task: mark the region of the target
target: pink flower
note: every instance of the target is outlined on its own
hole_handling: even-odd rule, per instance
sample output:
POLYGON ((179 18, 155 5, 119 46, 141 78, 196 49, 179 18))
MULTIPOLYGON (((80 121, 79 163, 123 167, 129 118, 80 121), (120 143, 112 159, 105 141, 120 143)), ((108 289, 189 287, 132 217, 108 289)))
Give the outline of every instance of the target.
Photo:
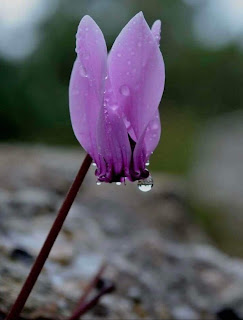
POLYGON ((164 90, 165 74, 163 58, 159 48, 161 21, 156 21, 150 29, 141 11, 124 27, 114 43, 108 56, 107 47, 101 30, 90 16, 86 16, 81 20, 76 37, 76 46, 77 58, 74 64, 70 81, 69 98, 71 119, 74 132, 78 140, 85 150, 90 154, 97 166, 96 174, 100 182, 122 182, 127 178, 131 181, 148 178, 149 174, 146 164, 157 145, 160 139, 161 129, 158 107, 164 90))

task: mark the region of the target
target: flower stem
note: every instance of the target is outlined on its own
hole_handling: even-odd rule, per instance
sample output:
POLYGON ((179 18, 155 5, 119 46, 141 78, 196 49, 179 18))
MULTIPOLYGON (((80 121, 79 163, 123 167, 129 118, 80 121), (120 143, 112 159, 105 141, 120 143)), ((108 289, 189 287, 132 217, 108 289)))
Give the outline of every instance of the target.
MULTIPOLYGON (((79 314, 80 310, 80 306, 81 308, 85 303, 88 297, 92 290, 96 288, 97 284, 101 277, 106 267, 106 265, 107 264, 103 263, 94 277, 88 284, 84 290, 84 291, 78 303, 76 308, 73 312, 70 318, 68 318, 68 320, 72 320, 76 319, 77 316, 75 315, 79 314)), ((79 319, 79 316, 78 317, 79 319)))
POLYGON ((24 307, 25 304, 34 286, 45 263, 48 257, 58 235, 61 229, 71 207, 74 200, 85 177, 92 162, 92 158, 87 154, 72 185, 66 196, 64 201, 51 228, 42 248, 39 253, 25 282, 10 312, 5 320, 17 320, 19 315, 24 307))
POLYGON ((73 314, 68 320, 77 320, 88 311, 94 307, 95 306, 96 306, 102 296, 112 293, 115 289, 115 285, 111 282, 112 283, 108 282, 110 283, 103 288, 89 301, 85 302, 78 307, 73 314))

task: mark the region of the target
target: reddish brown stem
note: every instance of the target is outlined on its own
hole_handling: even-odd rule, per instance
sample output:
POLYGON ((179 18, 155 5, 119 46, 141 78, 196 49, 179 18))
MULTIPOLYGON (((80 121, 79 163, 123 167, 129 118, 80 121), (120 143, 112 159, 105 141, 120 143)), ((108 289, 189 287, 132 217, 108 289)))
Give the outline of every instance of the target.
POLYGON ((75 312, 73 314, 68 320, 77 320, 84 314, 95 306, 99 301, 101 297, 107 294, 112 293, 115 289, 115 288, 114 284, 109 284, 109 285, 105 287, 98 293, 89 301, 85 302, 77 308, 75 312))
POLYGON ((35 262, 12 308, 5 320, 17 320, 19 315, 24 307, 25 304, 33 288, 44 265, 48 257, 58 235, 61 229, 71 207, 74 200, 85 177, 92 162, 92 158, 87 154, 72 185, 61 207, 53 224, 38 256, 37 257, 35 262))
MULTIPOLYGON (((102 275, 106 267, 106 265, 107 264, 103 263, 98 271, 94 277, 87 286, 84 290, 84 291, 77 305, 77 309, 85 302, 91 292, 96 286, 102 275)), ((74 312, 75 313, 76 309, 74 312)))

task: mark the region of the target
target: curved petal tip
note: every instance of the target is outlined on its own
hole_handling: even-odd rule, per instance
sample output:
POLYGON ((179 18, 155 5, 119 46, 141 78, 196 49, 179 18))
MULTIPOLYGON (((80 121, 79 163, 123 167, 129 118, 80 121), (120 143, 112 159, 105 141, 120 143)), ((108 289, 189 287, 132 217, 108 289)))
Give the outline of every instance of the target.
POLYGON ((161 39, 161 20, 156 20, 153 25, 151 29, 153 35, 157 43, 159 44, 161 39))

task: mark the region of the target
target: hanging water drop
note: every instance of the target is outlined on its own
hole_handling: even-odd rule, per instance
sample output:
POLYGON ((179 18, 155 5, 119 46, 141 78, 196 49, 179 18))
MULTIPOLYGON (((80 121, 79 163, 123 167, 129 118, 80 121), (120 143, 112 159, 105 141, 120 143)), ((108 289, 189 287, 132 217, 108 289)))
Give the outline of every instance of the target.
POLYGON ((150 162, 148 161, 144 164, 147 166, 151 165, 150 164, 150 162))
POLYGON ((96 167, 97 166, 95 162, 94 163, 93 161, 92 166, 96 167))
POLYGON ((130 95, 130 90, 128 86, 126 85, 124 85, 120 87, 120 92, 123 96, 127 96, 126 97, 130 95))
POLYGON ((121 185, 121 182, 116 182, 116 185, 119 186, 121 185))
POLYGON ((138 185, 139 190, 143 192, 147 192, 151 190, 153 186, 153 180, 152 176, 149 176, 148 178, 141 180, 139 180, 137 185, 138 185))
POLYGON ((96 184, 99 186, 101 185, 101 182, 99 181, 98 180, 96 184))

